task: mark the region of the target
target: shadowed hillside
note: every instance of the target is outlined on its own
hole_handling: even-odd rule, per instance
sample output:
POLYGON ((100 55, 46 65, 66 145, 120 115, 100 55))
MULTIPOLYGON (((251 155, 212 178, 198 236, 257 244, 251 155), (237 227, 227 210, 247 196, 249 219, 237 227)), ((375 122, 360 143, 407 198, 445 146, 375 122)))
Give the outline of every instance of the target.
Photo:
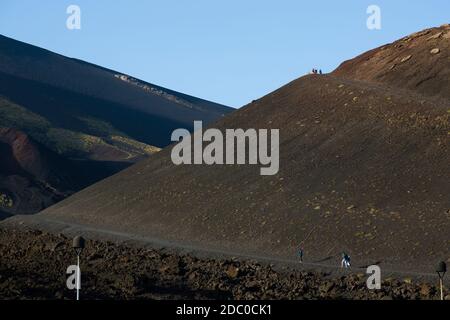
MULTIPOLYGON (((201 120, 209 122, 221 117, 233 109, 211 102, 166 89, 117 72, 78 60, 65 57, 0 35, 0 127, 18 130, 32 140, 39 150, 46 150, 60 156, 57 162, 71 163, 70 167, 63 165, 61 171, 70 176, 77 176, 76 183, 72 178, 68 180, 67 190, 76 191, 85 186, 89 185, 157 152, 160 148, 169 144, 172 131, 177 128, 186 128, 191 130, 193 120, 201 120)), ((21 213, 34 213, 63 198, 66 193, 62 193, 55 197, 49 197, 36 194, 32 197, 26 183, 18 179, 3 178, 4 191, 21 198, 24 205, 8 212, 21 213), (21 197, 17 196, 17 190, 22 190, 21 197), (32 204, 26 205, 26 197, 32 204)), ((42 165, 49 170, 49 176, 60 174, 52 171, 53 165, 45 162, 47 158, 41 158, 42 165)), ((1 163, 9 163, 9 152, 1 152, 0 157, 1 163)), ((25 165, 33 165, 30 161, 24 161, 25 165)), ((27 150, 29 145, 19 146, 27 150)))
MULTIPOLYGON (((181 127, 191 129, 193 120, 213 121, 234 109, 228 107, 163 88, 120 73, 78 60, 65 57, 0 35, 0 96, 32 112, 48 121, 47 126, 68 130, 75 134, 79 132, 101 138, 117 135, 152 146, 163 147, 170 143, 170 133, 175 129, 181 127)), ((119 149, 115 142, 105 141, 119 149)), ((15 123, 19 128, 22 123, 15 123)))
POLYGON ((25 214, 35 213, 92 183, 106 177, 116 170, 106 165, 94 169, 95 165, 86 161, 85 163, 65 159, 32 139, 23 132, 13 129, 0 127, 0 218, 18 213, 25 214))

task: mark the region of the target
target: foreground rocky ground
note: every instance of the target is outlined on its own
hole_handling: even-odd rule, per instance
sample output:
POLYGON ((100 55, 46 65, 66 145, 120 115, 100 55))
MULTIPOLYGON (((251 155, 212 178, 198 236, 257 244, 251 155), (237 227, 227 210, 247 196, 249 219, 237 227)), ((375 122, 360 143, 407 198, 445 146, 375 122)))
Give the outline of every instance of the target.
MULTIPOLYGON (((365 285, 366 277, 362 274, 344 274, 332 277, 324 273, 317 273, 294 270, 276 270, 269 265, 264 265, 253 262, 240 262, 235 260, 211 259, 202 259, 187 255, 181 255, 160 250, 145 249, 105 242, 88 240, 82 256, 82 299, 89 299, 437 299, 437 288, 430 285, 397 280, 384 280, 381 290, 373 291, 367 289, 365 285)), ((71 246, 71 239, 63 235, 54 235, 38 231, 27 231, 1 228, 0 233, 0 299, 74 299, 74 292, 66 289, 66 270, 68 265, 75 263, 75 254, 71 246)))

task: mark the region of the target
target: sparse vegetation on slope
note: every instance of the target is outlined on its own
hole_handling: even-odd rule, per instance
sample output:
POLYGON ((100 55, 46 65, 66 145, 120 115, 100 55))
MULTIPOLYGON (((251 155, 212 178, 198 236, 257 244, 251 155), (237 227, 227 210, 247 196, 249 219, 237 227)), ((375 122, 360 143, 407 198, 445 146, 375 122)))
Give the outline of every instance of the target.
POLYGON ((0 96, 0 127, 5 127, 16 128, 27 132, 31 136, 35 139, 43 143, 45 142, 46 138, 45 139, 46 133, 51 127, 51 124, 48 120, 41 116, 23 107, 8 100, 7 98, 0 96))
POLYGON ((14 203, 12 198, 7 194, 3 192, 0 191, 0 208, 10 208, 12 207, 14 203))
MULTIPOLYGON (((191 130, 193 120, 213 121, 232 111, 229 107, 177 92, 130 77, 131 81, 122 81, 114 76, 120 73, 79 60, 65 57, 0 35, 0 128, 18 130, 32 142, 21 151, 20 145, 14 147, 25 155, 29 151, 37 165, 24 158, 19 166, 9 144, 1 145, 0 162, 10 161, 0 178, 0 187, 10 192, 17 201, 6 214, 34 213, 60 200, 72 192, 113 174, 142 159, 150 156, 170 143, 170 134, 174 129, 183 127, 191 130), (51 166, 45 167, 51 172, 45 177, 55 176, 62 179, 61 173, 77 176, 75 180, 64 179, 71 182, 78 181, 73 185, 64 187, 64 193, 52 183, 28 173, 21 165, 28 167, 39 166, 44 159, 39 157, 39 152, 50 153, 54 151, 52 158, 62 166, 56 170, 51 166)), ((2 210, 0 220, 6 216, 2 210)))
POLYGON ((118 159, 129 160, 136 156, 147 156, 156 152, 160 149, 135 140, 116 129, 109 123, 92 117, 80 118, 86 125, 85 132, 79 132, 53 126, 49 120, 31 111, 4 98, 0 97, 0 126, 16 128, 28 133, 32 138, 61 155, 68 157, 93 159, 100 160, 96 153, 99 148, 111 148, 118 159))

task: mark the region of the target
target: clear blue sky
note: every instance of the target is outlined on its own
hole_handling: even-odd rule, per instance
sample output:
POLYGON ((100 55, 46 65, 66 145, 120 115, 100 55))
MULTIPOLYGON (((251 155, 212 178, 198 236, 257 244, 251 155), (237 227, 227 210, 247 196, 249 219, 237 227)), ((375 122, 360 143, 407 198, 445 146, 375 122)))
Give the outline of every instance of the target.
POLYGON ((4 35, 60 53, 67 56, 74 57, 123 72, 144 80, 175 90, 235 107, 239 107, 269 92, 306 73, 313 67, 321 68, 325 71, 331 71, 341 62, 367 50, 392 41, 410 33, 426 28, 450 22, 450 0, 444 0, 347 0, 343 1, 259 0, 109 0, 39 0, 0 0, 0 33, 4 35), (366 8, 372 4, 380 5, 382 16, 382 30, 368 30, 366 26, 366 8), (79 5, 82 11, 81 30, 67 30, 66 25, 66 7, 71 4, 79 5))

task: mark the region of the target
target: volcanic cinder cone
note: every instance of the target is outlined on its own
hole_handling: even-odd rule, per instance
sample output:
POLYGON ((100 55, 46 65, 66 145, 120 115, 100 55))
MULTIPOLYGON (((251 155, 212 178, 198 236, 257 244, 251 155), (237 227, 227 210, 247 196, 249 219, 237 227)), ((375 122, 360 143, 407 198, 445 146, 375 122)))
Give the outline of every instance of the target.
POLYGON ((310 75, 300 78, 229 115, 212 126, 219 128, 280 128, 280 172, 273 176, 260 176, 258 166, 238 165, 173 165, 170 157, 171 147, 146 160, 75 195, 38 215, 39 219, 84 225, 93 228, 122 232, 199 248, 270 257, 295 258, 298 246, 302 241, 306 260, 334 264, 340 252, 347 251, 356 265, 375 262, 411 271, 431 270, 436 259, 449 259, 450 253, 449 110, 449 44, 450 26, 444 26, 421 32, 370 52, 347 62, 330 75, 310 75))

